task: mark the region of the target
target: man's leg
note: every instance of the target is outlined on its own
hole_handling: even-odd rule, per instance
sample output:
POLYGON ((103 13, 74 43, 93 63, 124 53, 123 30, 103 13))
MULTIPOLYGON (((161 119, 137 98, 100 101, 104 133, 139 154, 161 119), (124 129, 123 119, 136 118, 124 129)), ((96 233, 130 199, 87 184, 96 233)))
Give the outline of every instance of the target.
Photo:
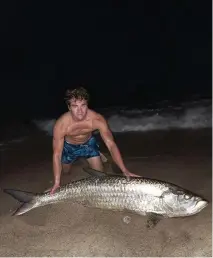
POLYGON ((97 170, 103 172, 104 172, 103 164, 102 163, 101 158, 100 156, 97 156, 89 158, 87 160, 89 164, 92 169, 97 170))

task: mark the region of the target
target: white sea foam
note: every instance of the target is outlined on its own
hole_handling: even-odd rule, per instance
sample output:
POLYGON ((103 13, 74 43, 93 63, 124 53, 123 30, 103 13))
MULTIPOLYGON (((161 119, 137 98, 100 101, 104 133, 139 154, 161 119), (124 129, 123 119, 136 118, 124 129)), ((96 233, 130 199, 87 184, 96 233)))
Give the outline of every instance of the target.
POLYGON ((211 115, 205 114, 205 108, 198 108, 194 109, 189 109, 183 114, 179 116, 170 114, 161 114, 163 115, 157 113, 150 116, 143 115, 139 115, 131 117, 123 115, 115 115, 111 116, 108 120, 109 125, 112 131, 116 132, 137 131, 163 130, 172 129, 191 129, 206 128, 211 127, 212 123, 211 122, 211 115))
MULTIPOLYGON (((142 132, 154 130, 182 129, 187 129, 212 128, 212 114, 211 103, 207 105, 201 105, 201 103, 194 103, 194 106, 187 105, 183 104, 179 106, 168 106, 167 108, 147 109, 115 109, 102 110, 103 115, 107 112, 107 120, 111 130, 114 132, 121 132, 142 131, 142 132)), ((34 122, 40 130, 45 131, 48 135, 52 135, 53 126, 56 120, 54 119, 49 119, 45 120, 34 120, 34 122)))
POLYGON ((55 123, 56 119, 48 119, 46 120, 33 120, 33 123, 41 130, 45 132, 49 135, 52 135, 53 133, 53 127, 55 123))

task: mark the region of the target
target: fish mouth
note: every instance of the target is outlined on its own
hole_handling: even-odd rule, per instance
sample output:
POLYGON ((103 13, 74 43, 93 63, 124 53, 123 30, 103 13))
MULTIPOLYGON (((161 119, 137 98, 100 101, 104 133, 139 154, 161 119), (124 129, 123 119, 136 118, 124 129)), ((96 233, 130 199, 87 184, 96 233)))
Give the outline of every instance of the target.
POLYGON ((203 200, 199 200, 201 201, 198 201, 195 207, 195 208, 198 212, 205 208, 208 204, 208 201, 203 200))

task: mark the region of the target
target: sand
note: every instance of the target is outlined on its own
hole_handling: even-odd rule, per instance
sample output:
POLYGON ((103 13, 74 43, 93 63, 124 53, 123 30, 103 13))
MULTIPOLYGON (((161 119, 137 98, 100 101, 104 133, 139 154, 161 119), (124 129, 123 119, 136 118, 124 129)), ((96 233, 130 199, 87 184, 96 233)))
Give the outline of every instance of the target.
MULTIPOLYGON (((51 205, 33 210, 23 216, 15 217, 10 215, 19 206, 18 201, 0 191, 0 256, 88 256, 107 256, 152 257, 203 256, 212 257, 212 208, 211 201, 212 193, 211 130, 177 131, 141 133, 132 133, 115 135, 116 141, 122 153, 126 164, 130 171, 144 176, 168 181, 179 185, 204 196, 210 201, 210 205, 200 213, 194 216, 185 218, 167 219, 160 221, 155 228, 150 230, 146 228, 146 217, 119 212, 102 210, 83 207, 76 203, 51 205), (127 215, 132 218, 129 224, 124 224, 123 219, 127 215)), ((52 154, 51 139, 42 133, 34 132, 24 141, 9 144, 1 152, 0 188, 15 188, 37 192, 43 191, 52 186, 52 167, 51 158, 52 154)), ((66 183, 86 176, 81 168, 87 164, 82 159, 74 164, 71 175, 63 175, 62 183, 66 183)), ((110 172, 112 168, 117 173, 117 168, 113 165, 105 168, 110 172)), ((101 142, 102 151, 108 156, 107 150, 101 142)))

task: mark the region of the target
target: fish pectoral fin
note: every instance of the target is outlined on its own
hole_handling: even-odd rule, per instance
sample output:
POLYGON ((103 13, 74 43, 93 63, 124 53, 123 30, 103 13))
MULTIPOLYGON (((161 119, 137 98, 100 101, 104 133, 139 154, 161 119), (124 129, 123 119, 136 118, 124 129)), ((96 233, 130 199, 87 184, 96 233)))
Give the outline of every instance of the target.
POLYGON ((149 213, 147 214, 148 216, 146 227, 149 229, 151 229, 155 227, 158 223, 158 222, 164 218, 162 215, 155 213, 149 213))
POLYGON ((95 170, 91 168, 83 168, 83 170, 87 173, 92 176, 103 177, 107 175, 103 172, 96 170, 95 170))

